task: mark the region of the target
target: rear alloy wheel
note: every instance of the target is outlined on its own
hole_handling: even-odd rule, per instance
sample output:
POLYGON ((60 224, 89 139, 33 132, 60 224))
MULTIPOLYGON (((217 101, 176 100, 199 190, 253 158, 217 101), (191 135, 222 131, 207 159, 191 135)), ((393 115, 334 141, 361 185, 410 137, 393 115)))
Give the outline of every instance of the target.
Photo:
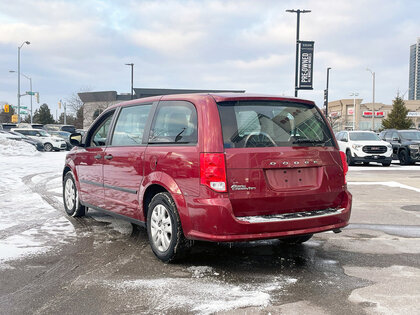
POLYGON ((282 238, 279 240, 282 241, 283 243, 292 244, 300 244, 305 242, 312 238, 313 234, 307 234, 309 235, 295 236, 294 236, 282 238))
POLYGON ((175 204, 170 194, 166 192, 162 192, 155 195, 149 205, 147 217, 147 231, 150 245, 155 255, 164 262, 169 262, 174 261, 183 257, 190 245, 189 241, 185 239, 182 228, 178 212, 175 204))
POLYGON ((49 152, 53 151, 53 147, 52 144, 48 143, 45 143, 44 146, 44 150, 48 152, 49 152))
POLYGON ((86 212, 85 206, 81 205, 79 199, 78 193, 74 178, 72 172, 68 172, 65 176, 63 182, 63 199, 65 210, 68 215, 73 217, 77 217, 84 216, 86 212))
POLYGON ((400 162, 401 165, 408 165, 412 164, 412 162, 407 151, 408 150, 401 150, 398 155, 400 162))
POLYGON ((353 158, 352 158, 350 150, 349 150, 347 151, 346 152, 347 163, 349 166, 353 166, 354 165, 353 158))

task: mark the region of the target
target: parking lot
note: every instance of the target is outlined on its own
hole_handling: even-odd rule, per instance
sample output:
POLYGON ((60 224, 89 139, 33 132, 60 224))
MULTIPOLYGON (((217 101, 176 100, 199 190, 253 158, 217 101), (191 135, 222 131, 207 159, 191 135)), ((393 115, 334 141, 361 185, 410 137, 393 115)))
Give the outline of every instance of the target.
MULTIPOLYGON (((0 235, 0 250, 7 255, 0 260, 0 314, 113 314, 117 313, 140 314, 162 313, 175 314, 298 314, 367 314, 372 313, 413 314, 417 312, 420 295, 420 245, 420 165, 402 167, 397 163, 385 168, 378 165, 351 167, 346 180, 354 198, 351 224, 339 234, 329 233, 319 234, 303 245, 287 246, 276 240, 228 244, 196 243, 189 257, 179 264, 163 264, 155 258, 148 244, 146 232, 126 223, 91 210, 84 219, 66 218, 61 201, 61 160, 52 163, 42 154, 36 162, 39 168, 21 177, 21 193, 38 195, 40 203, 31 207, 24 199, 14 201, 22 206, 15 208, 20 214, 16 224, 7 226, 4 220, 0 235), (45 164, 52 169, 48 172, 40 172, 45 164)), ((19 163, 28 156, 9 163, 19 163)), ((55 153, 63 157, 65 152, 55 153)))

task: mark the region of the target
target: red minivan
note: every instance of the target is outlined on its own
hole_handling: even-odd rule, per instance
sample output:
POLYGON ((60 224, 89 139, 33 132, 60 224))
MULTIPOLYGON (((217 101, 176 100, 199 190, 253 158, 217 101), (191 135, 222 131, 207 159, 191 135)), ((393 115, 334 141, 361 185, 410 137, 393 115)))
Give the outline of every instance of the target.
POLYGON ((63 175, 63 198, 66 212, 73 217, 85 215, 87 208, 99 210, 114 216, 125 218, 136 224, 146 227, 151 247, 156 256, 165 263, 181 257, 192 244, 192 240, 227 242, 278 238, 287 243, 303 243, 315 233, 332 230, 337 232, 349 222, 352 196, 347 189, 345 177, 347 169, 345 156, 339 150, 331 128, 313 101, 282 97, 233 93, 228 94, 204 94, 170 95, 134 100, 111 106, 97 118, 83 138, 78 134, 72 134, 71 141, 76 147, 67 154, 63 175))

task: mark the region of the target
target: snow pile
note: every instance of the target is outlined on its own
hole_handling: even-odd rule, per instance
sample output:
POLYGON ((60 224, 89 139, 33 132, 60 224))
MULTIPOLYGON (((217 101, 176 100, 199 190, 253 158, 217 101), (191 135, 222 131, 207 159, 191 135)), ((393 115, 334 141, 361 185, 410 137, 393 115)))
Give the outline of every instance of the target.
POLYGON ((2 135, 0 135, 0 155, 9 156, 31 156, 40 155, 40 154, 33 145, 30 144, 23 141, 10 140, 5 137, 2 135))

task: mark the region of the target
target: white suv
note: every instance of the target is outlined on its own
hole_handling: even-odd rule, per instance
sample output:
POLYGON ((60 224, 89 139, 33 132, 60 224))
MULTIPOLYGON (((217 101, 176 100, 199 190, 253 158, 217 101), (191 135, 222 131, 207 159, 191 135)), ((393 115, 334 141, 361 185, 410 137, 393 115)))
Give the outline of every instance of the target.
POLYGON ((342 131, 335 135, 341 151, 345 153, 347 157, 347 161, 348 165, 353 165, 358 162, 362 162, 365 164, 369 164, 369 162, 375 162, 380 163, 384 166, 389 166, 392 161, 392 146, 387 142, 380 140, 378 136, 374 132, 368 131, 342 131))
POLYGON ((67 146, 65 140, 62 140, 64 139, 58 137, 52 136, 45 131, 44 130, 27 128, 13 128, 12 131, 17 132, 24 135, 29 137, 30 138, 38 140, 42 142, 44 146, 44 150, 46 151, 61 150, 65 150, 67 146))

